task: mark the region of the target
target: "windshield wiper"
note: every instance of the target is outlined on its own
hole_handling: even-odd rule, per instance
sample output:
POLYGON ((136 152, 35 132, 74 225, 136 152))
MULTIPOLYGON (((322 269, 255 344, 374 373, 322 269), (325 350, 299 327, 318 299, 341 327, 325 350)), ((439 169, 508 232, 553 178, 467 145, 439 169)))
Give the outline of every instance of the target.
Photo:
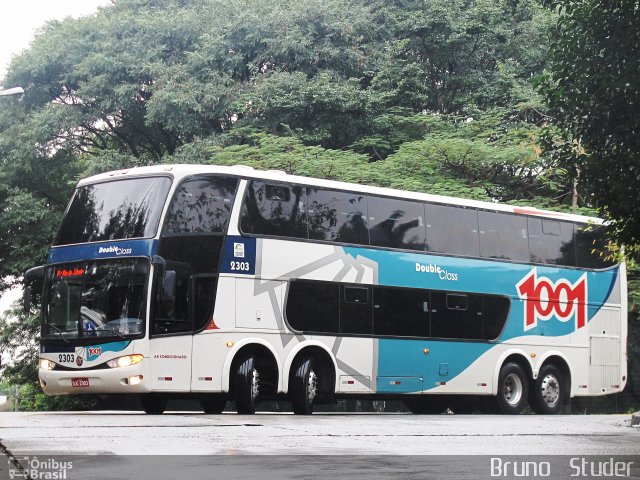
POLYGON ((120 338, 124 339, 128 338, 126 336, 119 332, 115 330, 108 328, 102 327, 100 327, 86 332, 84 333, 97 332, 101 331, 104 332, 109 332, 114 334, 120 338))
POLYGON ((47 324, 48 327, 53 327, 65 343, 69 343, 70 341, 66 338, 65 337, 62 330, 57 327, 56 325, 52 324, 47 324))

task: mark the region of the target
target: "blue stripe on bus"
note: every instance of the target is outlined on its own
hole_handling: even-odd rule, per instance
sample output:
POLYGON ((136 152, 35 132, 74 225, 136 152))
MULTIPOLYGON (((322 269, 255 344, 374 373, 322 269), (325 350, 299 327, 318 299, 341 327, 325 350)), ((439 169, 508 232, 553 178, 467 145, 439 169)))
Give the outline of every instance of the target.
POLYGON ((130 240, 107 242, 94 243, 78 245, 53 247, 50 252, 49 257, 49 263, 54 263, 69 262, 93 259, 110 258, 118 257, 116 258, 139 256, 151 257, 157 252, 157 241, 150 239, 139 239, 135 240, 130 240))
MULTIPOLYGON (((549 266, 537 266, 487 260, 472 259, 388 251, 351 247, 344 247, 345 252, 356 258, 360 256, 376 262, 378 266, 378 284, 382 285, 450 291, 468 292, 509 296, 513 300, 507 324, 499 340, 503 340, 528 335, 563 336, 572 333, 575 329, 575 321, 539 321, 535 327, 525 331, 524 326, 524 304, 518 297, 517 284, 535 269, 538 277, 545 277, 554 283, 562 278, 574 284, 585 274, 584 270, 572 269, 549 266)), ((592 319, 609 297, 618 277, 619 267, 607 270, 587 272, 588 298, 588 320, 592 319)))
POLYGON ((385 380, 390 377, 411 379, 422 378, 422 390, 427 390, 435 388, 442 382, 448 382, 452 380, 466 369, 483 354, 487 352, 495 344, 467 342, 397 339, 378 339, 378 378, 375 392, 382 393, 416 393, 421 391, 417 386, 415 381, 409 381, 399 380, 400 384, 394 384, 385 380), (424 349, 429 349, 428 355, 424 353, 424 349))

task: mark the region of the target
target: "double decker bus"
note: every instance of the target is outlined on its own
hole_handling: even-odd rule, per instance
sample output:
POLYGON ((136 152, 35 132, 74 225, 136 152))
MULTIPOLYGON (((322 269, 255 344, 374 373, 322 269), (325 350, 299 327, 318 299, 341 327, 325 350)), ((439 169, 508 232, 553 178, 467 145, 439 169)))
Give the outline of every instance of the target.
POLYGON ((42 323, 39 368, 40 385, 46 394, 111 393, 138 395, 146 413, 162 414, 170 397, 195 397, 206 413, 220 413, 230 399, 239 413, 252 414, 260 400, 288 399, 297 414, 311 414, 316 406, 340 398, 401 399, 413 413, 437 412, 455 404, 454 411, 463 411, 466 404, 492 405, 504 414, 517 414, 527 407, 543 415, 560 412, 571 397, 604 395, 623 391, 626 381, 627 300, 625 264, 610 263, 601 255, 603 222, 582 216, 317 179, 243 167, 177 165, 136 168, 102 174, 80 181, 63 218, 46 265, 27 271, 25 282, 42 279, 42 323))

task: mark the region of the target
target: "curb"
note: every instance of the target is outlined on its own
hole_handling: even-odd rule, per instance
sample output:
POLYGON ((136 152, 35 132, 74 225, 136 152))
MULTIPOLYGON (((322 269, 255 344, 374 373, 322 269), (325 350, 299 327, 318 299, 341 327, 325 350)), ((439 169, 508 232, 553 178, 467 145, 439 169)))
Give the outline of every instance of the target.
POLYGON ((631 426, 634 427, 640 427, 640 412, 635 412, 637 413, 633 413, 631 419, 631 426))

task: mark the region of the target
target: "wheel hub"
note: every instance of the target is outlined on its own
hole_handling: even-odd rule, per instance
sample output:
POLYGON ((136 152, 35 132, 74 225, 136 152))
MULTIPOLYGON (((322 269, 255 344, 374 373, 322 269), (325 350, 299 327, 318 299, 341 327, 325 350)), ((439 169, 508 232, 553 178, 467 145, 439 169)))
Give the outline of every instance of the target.
POLYGON ((550 407, 554 406, 559 402, 560 398, 560 384, 557 377, 552 374, 548 374, 542 379, 541 386, 541 394, 542 398, 546 404, 550 407))
POLYGON ((317 394, 317 376, 312 369, 309 373, 309 379, 307 389, 307 398, 310 403, 314 401, 317 394))
POLYGON ((251 394, 252 400, 254 400, 258 397, 259 393, 259 372, 255 369, 252 370, 251 387, 251 394))
POLYGON ((518 375, 511 373, 505 379, 503 387, 503 392, 506 402, 510 405, 514 406, 518 404, 521 400, 523 392, 523 386, 522 381, 518 375))

